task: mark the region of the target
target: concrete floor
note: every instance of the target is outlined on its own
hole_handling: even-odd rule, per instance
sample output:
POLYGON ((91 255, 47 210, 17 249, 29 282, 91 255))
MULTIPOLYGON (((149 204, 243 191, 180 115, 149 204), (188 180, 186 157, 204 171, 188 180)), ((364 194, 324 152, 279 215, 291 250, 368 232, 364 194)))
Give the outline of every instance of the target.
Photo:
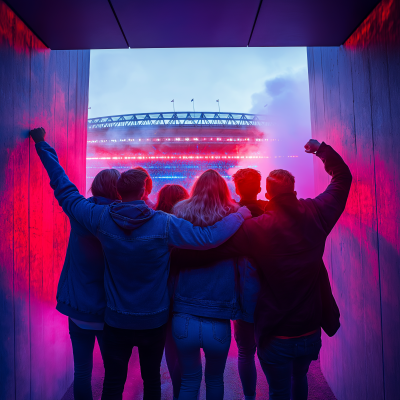
MULTIPOLYGON (((230 400, 239 400, 243 399, 243 395, 240 381, 237 369, 237 347, 233 337, 225 371, 225 399, 230 400)), ((336 400, 323 375, 320 369, 319 360, 311 364, 308 376, 309 384, 309 400, 336 400)), ((142 381, 140 375, 139 362, 137 348, 135 348, 132 355, 129 366, 128 376, 124 391, 123 400, 142 400, 142 381)), ((99 400, 101 396, 102 385, 104 372, 100 353, 96 342, 94 358, 94 367, 92 380, 93 394, 94 400, 99 400)), ((172 400, 172 386, 165 360, 164 358, 161 366, 162 386, 162 400, 172 400)), ((257 358, 257 370, 258 374, 257 387, 257 399, 268 399, 268 385, 257 358)), ((61 400, 74 400, 72 385, 61 400)), ((200 396, 200 400, 205 400, 205 395, 204 376, 200 396)), ((204 369, 204 356, 203 358, 203 371, 204 369)))

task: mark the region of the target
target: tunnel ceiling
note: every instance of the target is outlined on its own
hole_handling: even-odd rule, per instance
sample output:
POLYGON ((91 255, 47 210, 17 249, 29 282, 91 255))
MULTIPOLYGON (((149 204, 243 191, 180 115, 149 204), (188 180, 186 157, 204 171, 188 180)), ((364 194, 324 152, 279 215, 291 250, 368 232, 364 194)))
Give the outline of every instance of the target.
POLYGON ((75 49, 150 48, 206 47, 322 46, 337 46, 343 43, 380 1, 377 0, 204 0, 31 0, 6 0, 8 4, 41 40, 52 49, 66 50, 75 49))

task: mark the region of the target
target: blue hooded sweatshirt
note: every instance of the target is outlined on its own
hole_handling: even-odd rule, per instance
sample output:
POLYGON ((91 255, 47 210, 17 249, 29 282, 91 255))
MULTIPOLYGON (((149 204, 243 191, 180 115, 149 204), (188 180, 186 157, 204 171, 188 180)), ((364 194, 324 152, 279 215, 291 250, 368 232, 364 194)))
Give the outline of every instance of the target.
POLYGON ((127 329, 154 329, 166 323, 169 315, 169 297, 167 287, 169 268, 170 249, 174 247, 188 249, 211 249, 222 244, 239 229, 244 220, 240 213, 232 213, 211 227, 195 227, 189 222, 166 213, 152 210, 142 200, 108 205, 97 205, 87 200, 70 181, 59 163, 55 150, 45 142, 39 142, 35 147, 50 178, 50 184, 54 191, 55 196, 64 211, 99 239, 102 246, 105 259, 105 287, 107 303, 105 314, 105 322, 112 327, 127 329))
MULTIPOLYGON (((70 221, 71 228, 67 251, 63 267, 58 284, 57 297, 57 305, 56 309, 63 314, 75 319, 88 322, 104 322, 104 314, 106 306, 106 297, 104 287, 104 258, 102 248, 100 242, 90 231, 75 220, 71 215, 67 214, 70 221)), ((92 197, 87 200, 93 204, 104 205, 110 204, 114 201, 101 197, 92 197)))

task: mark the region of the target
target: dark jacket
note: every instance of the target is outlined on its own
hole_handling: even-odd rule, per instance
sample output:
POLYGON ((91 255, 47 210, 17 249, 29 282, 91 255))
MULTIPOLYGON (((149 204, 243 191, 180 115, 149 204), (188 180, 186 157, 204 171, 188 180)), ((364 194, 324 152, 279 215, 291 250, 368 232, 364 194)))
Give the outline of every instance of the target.
POLYGON ((240 206, 246 206, 251 212, 253 217, 257 217, 263 214, 264 214, 265 208, 268 203, 268 201, 262 200, 253 200, 255 201, 247 200, 240 200, 239 203, 240 206))
MULTIPOLYGON (((229 259, 222 260, 204 265, 196 268, 191 268, 190 263, 180 269, 175 278, 175 284, 173 300, 173 311, 183 313, 212 318, 229 319, 233 320, 240 319, 250 322, 254 322, 254 314, 260 286, 257 270, 245 257, 237 257, 229 259)), ((263 210, 252 202, 243 202, 251 211, 253 217, 262 214, 263 210)), ((172 254, 172 270, 179 270, 174 264, 174 260, 182 250, 176 249, 172 254)))
POLYGON ((316 155, 323 161, 327 173, 332 176, 331 182, 325 191, 314 199, 297 199, 295 194, 284 194, 274 197, 266 207, 264 215, 246 221, 236 234, 220 248, 205 252, 188 252, 182 255, 186 264, 190 256, 195 264, 202 264, 208 259, 214 260, 235 255, 247 256, 253 260, 260 274, 261 289, 255 312, 255 331, 258 344, 272 336, 299 336, 319 328, 324 324, 323 305, 332 301, 332 296, 321 296, 321 273, 327 274, 322 259, 326 239, 344 210, 352 181, 350 170, 343 160, 330 146, 322 143, 316 155))
POLYGON ((107 302, 105 314, 105 322, 113 327, 129 329, 153 329, 167 323, 169 310, 169 299, 167 287, 167 280, 169 272, 169 260, 171 247, 191 249, 209 249, 220 245, 236 232, 244 220, 240 213, 232 213, 214 225, 206 228, 194 227, 191 223, 160 211, 151 210, 142 200, 125 203, 117 202, 107 206, 94 204, 81 195, 75 185, 71 183, 58 161, 55 150, 45 142, 36 144, 37 151, 50 179, 50 184, 54 191, 55 196, 63 210, 99 239, 103 249, 105 260, 105 287, 107 302))
MULTIPOLYGON (((75 220, 72 215, 66 214, 69 218, 71 227, 70 235, 65 260, 58 284, 57 295, 57 310, 63 314, 72 318, 88 322, 104 322, 104 313, 106 306, 106 298, 104 286, 104 258, 102 248, 98 239, 87 229, 75 220)), ((101 197, 92 197, 87 200, 93 204, 104 205, 110 204, 114 201, 101 197)))

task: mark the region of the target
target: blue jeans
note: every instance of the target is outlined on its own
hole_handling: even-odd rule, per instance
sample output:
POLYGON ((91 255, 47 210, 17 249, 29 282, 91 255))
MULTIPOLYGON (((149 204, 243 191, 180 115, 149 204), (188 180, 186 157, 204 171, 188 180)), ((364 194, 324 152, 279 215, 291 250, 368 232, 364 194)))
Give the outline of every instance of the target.
POLYGON ((317 360, 321 345, 321 333, 320 330, 314 334, 292 339, 280 339, 274 338, 264 347, 258 349, 258 355, 261 366, 266 376, 269 386, 269 396, 270 400, 307 400, 308 394, 308 389, 307 374, 311 360, 317 360))
POLYGON ((169 319, 167 326, 167 330, 165 346, 165 357, 171 380, 173 388, 173 398, 178 400, 181 383, 181 371, 179 363, 178 354, 175 342, 173 337, 172 330, 172 318, 169 319))
POLYGON ((257 374, 255 360, 256 344, 254 334, 254 323, 250 323, 242 320, 233 320, 234 328, 234 335, 238 348, 238 370, 242 385, 245 398, 245 400, 255 399, 256 391, 257 374))
POLYGON ((222 400, 224 395, 224 385, 223 376, 231 340, 231 331, 230 320, 226 320, 201 317, 185 314, 174 314, 172 322, 172 327, 173 337, 177 348, 179 361, 181 369, 181 386, 179 394, 179 400, 197 400, 197 398, 202 378, 202 369, 200 349, 203 348, 206 360, 205 371, 206 395, 207 400, 222 400))
POLYGON ((69 332, 72 344, 74 363, 74 400, 93 400, 91 381, 93 365, 93 353, 96 337, 103 357, 103 330, 93 330, 83 329, 79 327, 69 318, 69 332))

